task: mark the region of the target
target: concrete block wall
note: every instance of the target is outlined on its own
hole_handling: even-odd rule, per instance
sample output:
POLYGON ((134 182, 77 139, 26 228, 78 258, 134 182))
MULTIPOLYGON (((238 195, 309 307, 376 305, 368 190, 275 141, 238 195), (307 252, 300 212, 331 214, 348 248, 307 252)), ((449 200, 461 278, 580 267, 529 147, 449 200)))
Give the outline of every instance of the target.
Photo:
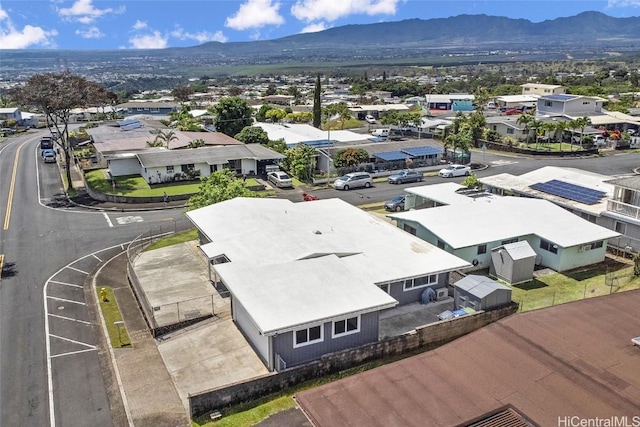
POLYGON ((255 379, 195 394, 189 396, 190 416, 195 418, 220 409, 259 398, 274 393, 303 382, 333 374, 370 361, 397 356, 422 349, 426 351, 437 347, 512 314, 518 310, 518 303, 512 303, 507 306, 495 310, 479 312, 475 314, 423 326, 400 336, 356 348, 325 355, 318 360, 255 379))

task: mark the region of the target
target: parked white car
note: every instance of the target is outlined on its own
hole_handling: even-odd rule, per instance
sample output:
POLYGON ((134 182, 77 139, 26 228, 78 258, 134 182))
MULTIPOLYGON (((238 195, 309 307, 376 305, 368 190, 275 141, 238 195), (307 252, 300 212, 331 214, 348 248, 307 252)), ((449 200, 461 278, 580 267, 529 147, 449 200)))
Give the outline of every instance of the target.
POLYGON ((376 123, 376 119, 371 115, 366 115, 365 120, 366 122, 370 124, 374 124, 376 123))
POLYGON ((372 135, 378 137, 388 137, 390 132, 390 129, 386 128, 380 128, 372 131, 372 135))
POLYGON ((272 183, 277 187, 281 188, 286 187, 293 187, 293 183, 291 179, 285 172, 281 171, 274 171, 267 174, 268 181, 272 183))
POLYGON ((465 176, 469 176, 471 173, 471 168, 468 166, 456 164, 451 164, 444 168, 439 171, 438 174, 441 177, 449 178, 454 177, 465 176))

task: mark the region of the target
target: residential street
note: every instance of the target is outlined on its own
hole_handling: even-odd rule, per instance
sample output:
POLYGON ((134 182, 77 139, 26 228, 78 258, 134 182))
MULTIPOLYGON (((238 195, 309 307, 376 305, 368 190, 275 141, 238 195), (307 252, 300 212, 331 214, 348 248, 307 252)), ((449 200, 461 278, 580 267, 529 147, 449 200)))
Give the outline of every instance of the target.
MULTIPOLYGON (((126 418, 110 375, 102 377, 108 364, 92 300, 93 294, 85 280, 94 268, 123 250, 127 242, 150 229, 170 229, 174 221, 186 221, 181 209, 140 212, 103 212, 70 206, 66 203, 56 165, 42 163, 37 146, 42 130, 10 138, 0 146, 0 216, 3 226, 0 236, 0 259, 3 267, 0 285, 0 426, 77 426, 81 425, 110 426, 126 425, 126 418)), ((477 173, 480 177, 502 173, 521 174, 547 165, 572 167, 609 175, 629 174, 640 165, 640 154, 613 153, 604 157, 580 159, 534 159, 478 152, 473 153, 472 162, 489 164, 488 168, 477 173)), ((385 201, 402 192, 403 187, 445 182, 444 178, 428 177, 423 183, 399 185, 380 183, 371 188, 345 192, 328 188, 313 190, 313 194, 321 198, 338 197, 354 205, 385 201)), ((301 189, 278 191, 280 196, 301 201, 301 189)), ((449 181, 461 182, 464 178, 455 178, 449 181)))

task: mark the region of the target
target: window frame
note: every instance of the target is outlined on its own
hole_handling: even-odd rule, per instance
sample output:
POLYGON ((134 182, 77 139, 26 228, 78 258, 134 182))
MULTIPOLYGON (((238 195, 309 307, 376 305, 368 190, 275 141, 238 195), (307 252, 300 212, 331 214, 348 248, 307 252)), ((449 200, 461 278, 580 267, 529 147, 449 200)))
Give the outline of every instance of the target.
POLYGON ((422 276, 415 278, 405 280, 403 284, 403 291, 408 291, 428 287, 438 283, 439 275, 438 273, 434 273, 426 276, 422 276), (420 279, 422 278, 426 278, 427 282, 416 285, 415 283, 415 279, 420 279))
POLYGON ((176 173, 174 172, 175 168, 174 170, 174 165, 170 165, 172 166, 166 166, 166 173, 168 174, 172 174, 176 173))
POLYGON ((361 329, 361 318, 360 314, 355 316, 347 317, 333 321, 331 327, 332 339, 359 333, 361 329), (340 323, 344 323, 344 332, 336 333, 336 325, 340 323), (356 328, 349 330, 349 324, 348 322, 354 318, 356 322, 356 328))
POLYGON ((545 239, 540 238, 540 248, 551 253, 556 254, 558 253, 558 248, 553 246, 555 244, 545 239))
POLYGON ((487 244, 479 244, 481 245, 477 245, 477 255, 482 255, 487 253, 487 244))
POLYGON ((294 330, 292 334, 293 338, 293 348, 297 348, 315 344, 319 343, 324 341, 324 324, 315 324, 317 325, 312 325, 305 328, 294 330), (315 328, 319 328, 320 334, 319 338, 312 340, 309 339, 310 334, 310 330, 315 328), (297 336, 298 332, 303 332, 301 331, 306 331, 306 336, 307 340, 298 344, 297 340, 297 336))

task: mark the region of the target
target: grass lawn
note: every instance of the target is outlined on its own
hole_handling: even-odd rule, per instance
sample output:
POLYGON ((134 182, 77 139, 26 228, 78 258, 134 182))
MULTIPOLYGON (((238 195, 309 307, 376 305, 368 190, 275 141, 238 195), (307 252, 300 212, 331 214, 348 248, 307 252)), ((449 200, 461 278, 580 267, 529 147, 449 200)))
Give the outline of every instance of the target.
POLYGON ((135 197, 161 196, 166 192, 168 196, 175 195, 190 194, 197 193, 199 188, 200 182, 170 183, 153 185, 152 187, 139 175, 120 176, 115 178, 116 182, 116 187, 114 191, 106 175, 106 169, 90 171, 85 175, 88 183, 92 188, 104 193, 130 196, 135 197))
POLYGON ((612 293, 640 288, 640 277, 633 276, 633 267, 628 264, 607 259, 607 261, 595 265, 587 269, 581 269, 564 273, 554 273, 536 278, 528 282, 512 286, 512 299, 520 303, 520 311, 527 311, 591 297, 606 295, 612 293))
MULTIPOLYGON (((579 151, 581 149, 579 144, 573 144, 573 145, 566 143, 538 143, 538 151, 544 151, 546 150, 550 152, 557 152, 564 151, 562 152, 579 151)), ((537 148, 535 142, 530 142, 527 146, 527 148, 534 150, 537 148)))
POLYGON ((198 239, 198 230, 194 228, 183 232, 173 234, 173 235, 163 238, 153 243, 145 248, 144 251, 148 251, 165 247, 194 240, 198 239))
POLYGON ((122 321, 122 318, 113 290, 109 287, 95 289, 98 294, 99 302, 109 336, 110 341, 112 348, 118 348, 131 346, 131 342, 125 326, 117 327, 113 322, 122 321), (104 289, 106 293, 106 301, 101 298, 101 289, 104 289))

